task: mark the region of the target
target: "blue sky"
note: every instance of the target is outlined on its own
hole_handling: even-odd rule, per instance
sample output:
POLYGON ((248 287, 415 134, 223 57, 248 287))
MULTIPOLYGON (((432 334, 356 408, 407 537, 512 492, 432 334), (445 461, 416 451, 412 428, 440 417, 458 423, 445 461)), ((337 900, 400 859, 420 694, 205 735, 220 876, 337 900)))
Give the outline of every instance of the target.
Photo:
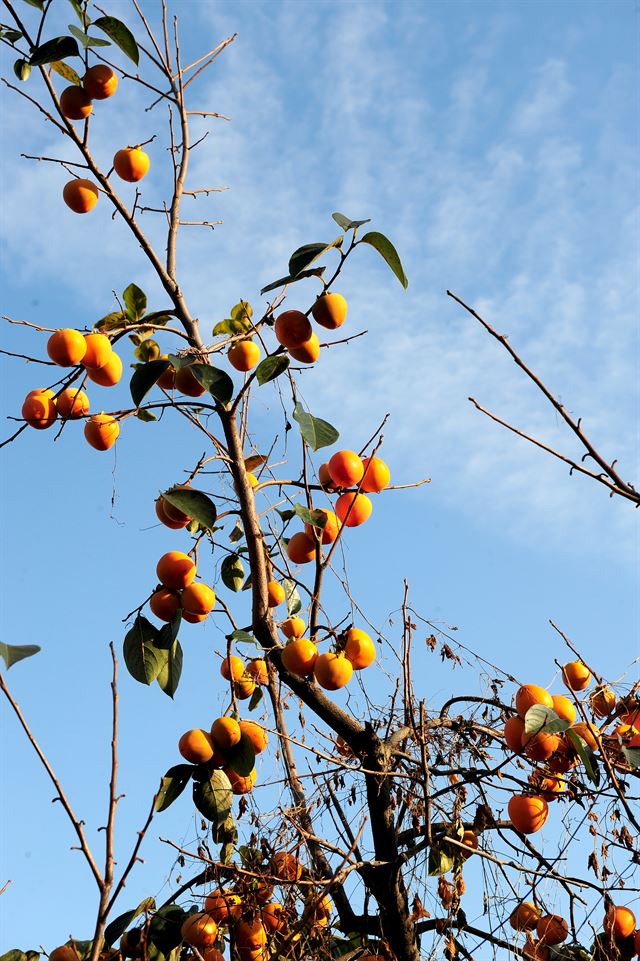
MULTIPOLYGON (((230 115, 233 122, 194 122, 194 134, 211 132, 192 157, 191 187, 230 186, 188 210, 225 223, 212 232, 186 227, 179 255, 182 286, 206 333, 242 297, 259 307, 261 286, 283 274, 291 251, 304 242, 334 239, 333 210, 368 218, 396 242, 411 284, 406 294, 372 251, 358 250, 340 288, 349 301, 349 328, 370 336, 323 355, 321 366, 302 377, 301 392, 312 411, 336 424, 346 447, 360 447, 388 412, 384 451, 397 483, 430 476, 431 485, 378 499, 372 520, 348 540, 351 587, 372 622, 394 642, 387 615, 398 608, 405 575, 417 610, 432 620, 457 627, 459 641, 523 679, 548 684, 563 653, 547 621, 551 616, 612 679, 638 654, 637 521, 632 508, 492 424, 469 406, 469 394, 521 428, 573 455, 580 452, 539 395, 493 341, 444 294, 450 287, 504 333, 583 424, 594 442, 631 479, 638 474, 637 195, 637 5, 630 2, 296 3, 192 3, 179 5, 185 61, 236 30, 240 36, 196 86, 198 106, 230 115)), ((121 644, 123 616, 146 596, 157 556, 176 544, 154 525, 153 498, 197 459, 202 446, 167 419, 160 426, 128 422, 114 454, 97 455, 70 429, 53 445, 51 434, 30 432, 4 452, 3 623, 7 642, 42 644, 43 654, 11 670, 11 685, 93 834, 105 811, 108 640, 121 644)), ((88 218, 75 217, 61 204, 62 170, 19 158, 19 153, 72 156, 25 102, 3 89, 3 313, 49 326, 88 326, 113 307, 112 293, 135 281, 161 307, 165 300, 144 260, 102 202, 88 218)), ((13 883, 0 900, 2 948, 41 941, 49 949, 73 933, 85 938, 94 900, 65 821, 12 718, 3 708, 5 817, 2 860, 13 883)), ((186 670, 175 702, 122 676, 122 834, 126 839, 142 823, 159 775, 177 759, 174 743, 185 728, 203 724, 222 702, 210 651, 221 646, 222 621, 185 629, 186 670)), ((109 162, 114 150, 163 130, 149 149, 153 168, 143 186, 150 207, 163 197, 167 181, 164 118, 131 84, 122 83, 117 96, 97 108, 92 134, 96 156, 109 162)), ((158 890, 171 859, 156 836, 190 839, 195 834, 190 806, 185 799, 156 821, 122 907, 158 890)), ((40 384, 41 371, 4 357, 1 407, 14 417, 27 390, 40 384)), ((255 403, 257 444, 263 446, 283 423, 277 396, 265 393, 255 403)), ((473 671, 462 681, 429 662, 425 694, 436 701, 457 685, 476 688, 473 671)), ((4 326, 5 349, 44 354, 44 338, 23 328, 4 326)), ((125 382, 116 394, 95 387, 95 406, 128 403, 125 382)), ((315 287, 292 290, 289 304, 306 308, 315 287)), ((51 21, 63 33, 69 14, 57 4, 51 21)), ((115 3, 109 9, 137 28, 127 4, 115 3)), ((153 238, 161 237, 151 213, 141 223, 153 238)), ((374 683, 381 696, 388 686, 381 670, 374 683)))

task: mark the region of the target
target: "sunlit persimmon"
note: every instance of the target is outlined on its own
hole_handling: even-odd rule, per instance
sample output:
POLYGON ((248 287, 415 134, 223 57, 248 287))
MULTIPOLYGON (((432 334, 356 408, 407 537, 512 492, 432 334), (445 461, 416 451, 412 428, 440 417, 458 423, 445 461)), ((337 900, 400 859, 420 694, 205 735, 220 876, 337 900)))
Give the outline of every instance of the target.
POLYGON ((182 616, 183 620, 189 623, 194 624, 201 623, 205 621, 208 615, 204 614, 194 614, 188 611, 183 611, 182 616))
POLYGON ((555 734, 544 731, 530 734, 523 733, 522 738, 522 745, 524 749, 524 753, 531 759, 539 762, 547 760, 555 753, 559 746, 559 737, 555 734))
POLYGON ((270 862, 270 870, 272 875, 280 880, 289 881, 294 881, 299 880, 302 876, 302 866, 297 857, 293 854, 288 852, 280 851, 273 856, 270 862))
POLYGON ((286 921, 285 911, 283 905, 277 902, 271 902, 263 906, 260 912, 261 920, 267 931, 272 932, 282 929, 285 925, 286 921))
POLYGON ((205 763, 212 758, 214 751, 212 737, 208 732, 202 729, 191 729, 182 735, 178 744, 178 749, 181 755, 189 762, 195 764, 200 764, 205 763))
POLYGON ((509 923, 514 930, 519 931, 534 930, 541 915, 540 910, 531 902, 522 902, 514 908, 509 919, 509 923))
POLYGON ((113 353, 113 349, 109 338, 104 334, 97 332, 92 332, 84 336, 86 348, 82 361, 84 367, 97 369, 101 368, 111 360, 113 353))
POLYGON ((49 961, 79 961, 79 954, 72 945, 65 944, 55 948, 49 954, 49 961))
POLYGON ((239 725, 241 733, 247 736, 251 742, 254 748, 256 754, 260 754, 266 749, 268 742, 268 735, 264 728, 256 722, 251 720, 241 719, 239 725))
POLYGON ((58 412, 62 418, 69 419, 77 419, 85 416, 88 414, 90 407, 89 399, 85 392, 77 388, 68 387, 57 396, 55 401, 58 412))
POLYGON ((285 591, 282 585, 276 581, 270 580, 267 585, 268 605, 271 608, 279 606, 285 599, 285 591))
POLYGON ((318 469, 318 481, 325 491, 332 492, 336 489, 330 474, 328 463, 322 463, 318 469))
POLYGON ((253 694, 256 688, 256 683, 254 679, 250 677, 243 677, 233 682, 233 688, 236 698, 243 700, 249 699, 253 694))
POLYGON ((535 833, 543 827, 548 817, 549 810, 547 801, 542 797, 536 795, 532 796, 526 795, 513 795, 508 802, 508 809, 509 817, 514 827, 523 834, 530 834, 535 833))
POLYGON ((376 650, 374 642, 366 632, 357 628, 351 628, 346 632, 344 647, 344 654, 351 663, 355 670, 361 670, 371 665, 376 660, 376 650))
POLYGON ((308 639, 302 638, 297 638, 288 642, 282 652, 282 663, 288 671, 299 676, 306 677, 313 673, 314 668, 318 655, 318 651, 316 645, 308 639))
POLYGON ((234 344, 229 348, 228 353, 229 362, 234 369, 241 372, 246 372, 250 371, 256 367, 260 359, 260 348, 253 340, 244 340, 234 344))
POLYGON ((337 653, 330 651, 318 655, 314 665, 313 672, 317 683, 326 690, 337 690, 345 686, 351 679, 353 672, 353 667, 351 663, 343 653, 337 653))
POLYGON ((363 462, 357 453, 349 450, 342 450, 335 453, 330 459, 328 463, 328 472, 334 484, 340 487, 352 487, 358 485, 363 476, 364 470, 363 462))
POLYGON ((244 777, 237 774, 230 766, 223 769, 230 782, 233 793, 237 795, 247 794, 252 790, 256 780, 256 772, 255 768, 251 771, 250 775, 244 777))
POLYGON ((99 451, 105 451, 111 448, 115 444, 120 432, 118 421, 110 415, 101 413, 93 416, 85 422, 84 429, 84 435, 88 443, 95 449, 99 451))
POLYGON ((368 493, 378 493, 387 487, 390 481, 390 472, 386 463, 380 458, 375 456, 363 459, 364 474, 360 483, 361 490, 368 493))
POLYGON ((246 666, 246 672, 257 684, 266 685, 269 679, 267 667, 265 660, 261 658, 254 658, 246 666))
POLYGON ((616 694, 610 687, 599 688, 591 695, 590 700, 591 709, 596 716, 602 718, 607 716, 612 713, 616 705, 616 694))
POLYGON ((336 514, 339 519, 345 526, 350 528, 359 526, 367 521, 372 512, 372 501, 364 494, 353 492, 348 492, 341 495, 336 502, 335 509, 336 514))
POLYGON ((289 350, 298 348, 307 341, 309 340, 313 332, 311 324, 305 314, 297 310, 287 310, 280 314, 275 320, 274 330, 276 338, 280 344, 289 350))
POLYGON ((97 204, 99 197, 99 191, 97 186, 91 181, 85 178, 75 178, 66 183, 63 189, 63 199, 66 205, 74 212, 80 214, 84 214, 90 211, 97 204))
POLYGON ((315 527, 308 523, 305 523, 305 533, 309 539, 313 539, 315 530, 323 545, 331 543, 336 539, 340 529, 340 524, 334 512, 322 508, 315 512, 324 515, 325 522, 324 527, 315 527))
POLYGON ((206 389, 202 386, 193 373, 189 364, 181 367, 176 371, 174 380, 175 388, 184 395, 196 398, 201 396, 206 393, 206 389))
POLYGON ((165 587, 176 590, 188 587, 196 577, 196 564, 187 554, 177 551, 171 551, 164 554, 158 561, 156 571, 159 580, 165 587))
POLYGON ((216 940, 218 926, 214 919, 208 914, 201 912, 187 918, 181 926, 181 933, 183 941, 187 944, 198 949, 213 946, 216 940))
POLYGON ((552 697, 546 689, 533 684, 526 684, 521 687, 516 694, 515 703, 517 713, 524 719, 529 708, 535 704, 539 704, 553 709, 553 701, 552 697))
POLYGON ((524 732, 524 720, 516 715, 511 717, 506 721, 504 729, 504 736, 508 747, 516 753, 522 752, 522 739, 524 732))
POLYGON ((562 677, 565 684, 570 690, 577 691, 583 690, 589 685, 591 678, 591 674, 588 668, 579 660, 575 660, 564 665, 562 669, 562 677))
POLYGON ((113 166, 118 176, 123 180, 127 182, 137 182, 144 178, 149 169, 150 163, 150 159, 147 153, 138 147, 126 147, 116 152, 113 159, 113 166))
POLYGON ((180 606, 180 596, 175 592, 163 587, 155 591, 152 595, 149 601, 149 605, 153 614, 161 620, 168 623, 173 620, 180 606))
POLYGON ((30 391, 22 405, 22 416, 29 425, 38 430, 48 429, 55 421, 57 417, 57 409, 53 391, 43 389, 30 391))
POLYGON ((611 936, 616 941, 620 941, 628 937, 634 933, 635 929, 635 916, 632 910, 624 906, 620 906, 610 905, 604 917, 603 924, 605 932, 611 936))
POLYGON ((118 85, 118 78, 114 71, 106 65, 98 64, 88 69, 85 74, 82 81, 84 89, 91 98, 95 100, 102 100, 107 99, 112 96, 118 85))
POLYGON ((212 917, 220 925, 226 924, 231 919, 235 920, 241 916, 242 910, 242 901, 239 895, 232 892, 217 889, 206 897, 204 904, 204 911, 212 917))
POLYGON ((243 660, 235 655, 230 655, 229 657, 225 657, 221 662, 220 673, 225 680, 236 680, 243 677, 245 669, 243 660))
POLYGON ((80 120, 84 119, 90 115, 92 111, 92 101, 84 89, 76 85, 71 85, 62 91, 59 102, 61 112, 67 119, 74 120, 80 120))
POLYGON ((289 348, 289 353, 291 357, 299 363, 310 364, 314 363, 318 360, 320 352, 320 346, 319 341, 315 333, 312 333, 308 340, 307 340, 297 347, 293 348, 289 348))
POLYGON ((312 308, 312 314, 316 322, 325 329, 334 330, 338 328, 344 323, 347 313, 347 301, 340 293, 326 292, 318 297, 312 308))
POLYGON ((289 560, 296 565, 308 563, 314 560, 316 556, 316 547, 315 542, 308 537, 304 531, 300 531, 292 535, 287 545, 286 549, 289 560))
POLYGON ((216 597, 214 591, 207 585, 201 582, 193 582, 184 589, 182 595, 182 607, 186 612, 197 615, 207 615, 212 611, 215 605, 216 597))
POLYGON ((87 368, 87 374, 90 380, 101 386, 108 387, 114 386, 121 380, 123 369, 123 365, 120 356, 113 350, 111 356, 105 364, 99 368, 87 368))
POLYGON ((231 717, 224 716, 217 719, 213 724, 211 728, 211 735, 214 741, 221 750, 225 751, 230 749, 239 743, 241 738, 241 729, 238 721, 231 717))
POLYGON ((47 352, 51 360, 59 366, 68 367, 75 366, 83 360, 86 350, 86 342, 84 337, 79 331, 68 328, 56 330, 49 338, 47 344, 47 352))
POLYGON ((602 746, 599 732, 596 726, 588 722, 581 722, 575 724, 572 729, 588 746, 593 751, 600 750, 602 746))
POLYGON ((280 624, 280 629, 286 638, 301 638, 305 632, 306 626, 305 621, 299 617, 289 617, 280 624))
POLYGON ((164 525, 170 529, 176 530, 181 529, 187 526, 191 519, 189 516, 179 511, 171 505, 161 495, 155 502, 155 510, 158 518, 164 525))

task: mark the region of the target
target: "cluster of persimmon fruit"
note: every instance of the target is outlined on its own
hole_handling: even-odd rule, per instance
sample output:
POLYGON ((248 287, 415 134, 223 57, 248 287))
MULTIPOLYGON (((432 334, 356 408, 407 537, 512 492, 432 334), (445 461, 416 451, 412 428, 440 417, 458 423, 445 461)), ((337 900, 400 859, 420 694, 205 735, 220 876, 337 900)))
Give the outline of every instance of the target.
MULTIPOLYGON (((22 405, 22 416, 31 427, 41 430, 51 427, 59 416, 64 420, 85 419, 84 435, 90 446, 100 451, 106 451, 113 446, 120 433, 118 421, 112 416, 103 412, 89 416, 90 404, 87 394, 81 388, 67 387, 56 393, 52 389, 36 388, 28 393, 22 405)), ((69 328, 62 328, 54 332, 48 339, 47 352, 52 362, 64 368, 82 366, 86 378, 101 386, 110 387, 118 383, 122 375, 122 360, 114 350, 108 336, 98 332, 85 333, 69 328)))
POLYGON ((231 716, 221 716, 214 721, 209 732, 201 728, 191 729, 183 734, 178 743, 178 749, 183 758, 194 765, 208 764, 213 768, 222 769, 229 779, 233 793, 240 795, 251 792, 256 780, 256 772, 255 768, 245 777, 239 775, 231 765, 233 751, 240 743, 243 733, 250 741, 257 756, 267 748, 268 738, 266 730, 254 720, 237 719, 231 716))
POLYGON ((158 561, 156 569, 159 585, 151 596, 149 602, 152 612, 162 621, 171 622, 181 609, 183 619, 190 623, 199 623, 205 620, 214 608, 216 599, 214 590, 202 581, 195 581, 197 573, 197 564, 187 553, 173 550, 165 553, 158 561))
MULTIPOLYGON (((515 931, 526 933, 526 941, 522 949, 525 958, 529 961, 550 961, 552 956, 550 949, 565 942, 569 934, 569 926, 567 920, 560 914, 545 914, 532 902, 521 902, 511 913, 509 923, 515 931)), ((640 953, 640 931, 636 931, 636 924, 634 912, 627 907, 609 904, 603 919, 603 931, 596 936, 594 961, 628 961, 640 953)))
MULTIPOLYGON (((98 64, 89 68, 84 75, 81 86, 74 83, 62 90, 59 100, 60 113, 69 121, 77 121, 86 120, 93 111, 93 100, 105 100, 114 95, 118 85, 118 78, 114 71, 107 65, 98 64)), ((117 151, 113 159, 113 169, 122 180, 133 183, 141 180, 149 171, 150 161, 148 154, 137 145, 123 148, 117 151)), ((83 214, 88 212, 97 204, 99 197, 99 187, 92 181, 85 178, 74 178, 66 183, 63 189, 63 200, 74 213, 83 214)))

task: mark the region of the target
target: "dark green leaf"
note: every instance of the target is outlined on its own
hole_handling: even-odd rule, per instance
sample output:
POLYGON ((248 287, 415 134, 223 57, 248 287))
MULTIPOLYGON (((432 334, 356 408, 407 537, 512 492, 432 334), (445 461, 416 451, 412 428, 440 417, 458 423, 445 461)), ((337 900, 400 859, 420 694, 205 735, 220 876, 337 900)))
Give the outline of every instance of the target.
POLYGON ((224 584, 231 590, 238 593, 242 588, 245 573, 244 566, 240 557, 236 554, 232 554, 225 557, 221 566, 221 576, 224 584))
POLYGON ((212 396, 222 404, 228 404, 233 394, 233 382, 227 373, 207 364, 196 363, 190 366, 192 372, 200 384, 207 389, 212 396))
POLYGON ((295 515, 295 511, 288 509, 282 510, 276 509, 281 518, 285 523, 292 519, 295 515))
POLYGON ((370 219, 352 221, 340 212, 333 212, 332 217, 337 224, 345 231, 351 229, 356 228, 370 222, 370 219))
POLYGON ((622 752, 627 761, 632 768, 636 769, 640 768, 640 747, 623 747, 622 752))
POLYGON ((106 41, 100 38, 91 37, 74 25, 70 24, 68 26, 70 31, 73 35, 81 44, 86 49, 92 47, 102 47, 111 45, 109 41, 106 41))
POLYGON ((132 909, 124 913, 110 923, 106 928, 104 934, 105 941, 108 946, 112 946, 117 939, 126 931, 133 920, 144 912, 150 911, 155 909, 155 901, 153 897, 149 897, 139 904, 136 909, 132 909))
POLYGON ((140 321, 144 315, 147 307, 147 298, 145 293, 136 284, 132 283, 127 286, 123 293, 123 297, 128 321, 132 323, 136 323, 140 321))
POLYGON ((131 378, 130 385, 130 391, 134 405, 138 407, 144 398, 156 383, 160 376, 171 366, 167 360, 154 360, 139 366, 134 372, 131 378))
POLYGON ((543 731, 551 734, 566 731, 570 726, 569 721, 560 718, 553 709, 540 704, 534 704, 527 712, 525 718, 525 734, 531 734, 543 731))
POLYGON ((229 541, 232 543, 236 543, 242 539, 244 535, 244 531, 241 522, 237 520, 233 529, 229 535, 229 541))
POLYGON ((182 620, 182 611, 179 609, 171 622, 165 623, 159 631, 157 636, 154 642, 154 646, 160 650, 170 650, 177 638, 182 620))
POLYGON ((83 28, 87 28, 90 22, 88 17, 78 0, 69 0, 69 2, 81 23, 83 28))
POLYGON ((285 591, 285 596, 288 614, 289 616, 293 616, 301 610, 302 605, 301 600, 294 581, 287 578, 282 580, 282 585, 285 591))
POLYGON ((7 40, 10 43, 15 43, 22 38, 22 33, 17 30, 2 28, 0 31, 0 37, 7 40))
POLYGON ((336 442, 339 437, 339 433, 332 425, 325 421, 314 417, 311 413, 306 411, 300 402, 297 402, 293 412, 293 417, 297 422, 299 426, 301 434, 312 450, 316 451, 323 447, 330 446, 336 442))
POLYGON ((175 904, 170 904, 162 907, 154 914, 149 927, 149 941, 158 949, 162 951, 167 955, 182 943, 181 927, 188 915, 181 907, 175 904))
POLYGON ((329 244, 321 243, 313 243, 305 245, 297 249, 292 255, 289 261, 289 274, 294 278, 298 277, 302 271, 307 268, 326 251, 335 248, 340 247, 344 239, 343 235, 341 235, 329 244))
POLYGON ((138 65, 139 61, 139 52, 137 44, 133 35, 123 22, 113 17, 107 16, 103 16, 94 21, 93 26, 98 28, 105 32, 135 64, 138 65))
POLYGON ((576 732, 569 727, 566 732, 581 761, 585 768, 586 773, 589 779, 598 787, 600 782, 600 773, 595 756, 588 746, 576 732))
POLYGON ((107 330, 120 327, 126 324, 126 317, 122 311, 116 311, 106 315, 102 318, 94 325, 96 330, 107 330))
POLYGON ((0 656, 4 659, 7 670, 20 661, 30 657, 40 652, 41 648, 36 645, 9 645, 0 641, 0 656))
POLYGON ((165 810, 178 798, 185 788, 191 778, 193 771, 192 765, 186 764, 178 764, 170 768, 162 778, 160 786, 155 802, 155 811, 160 812, 165 810))
POLYGON ((304 522, 323 530, 327 521, 327 515, 325 511, 321 510, 310 510, 302 504, 296 503, 294 507, 295 514, 301 518, 304 522))
POLYGON ((0 956, 0 961, 26 961, 26 953, 18 949, 11 949, 0 956))
POLYGON ((157 311, 146 314, 145 319, 145 323, 152 324, 156 326, 163 326, 170 322, 173 318, 170 314, 164 311, 157 311))
POLYGON ((128 671, 135 680, 147 685, 151 684, 157 677, 166 659, 164 654, 154 646, 153 641, 158 637, 158 631, 147 619, 138 614, 133 626, 125 636, 123 651, 125 661, 128 671))
POLYGON ((238 832, 236 823, 232 812, 221 825, 213 825, 211 831, 213 841, 218 844, 225 843, 229 843, 233 844, 237 843, 238 837, 238 832))
POLYGON ((140 420, 144 422, 153 422, 157 421, 157 417, 150 411, 143 408, 138 410, 135 416, 140 420))
POLYGON ((49 64, 52 69, 70 83, 80 86, 82 82, 80 77, 75 70, 63 61, 53 61, 49 64))
POLYGON ((26 3, 42 11, 43 9, 43 0, 24 0, 26 3))
POLYGON ((178 687, 182 671, 183 661, 183 652, 179 641, 177 639, 170 649, 165 652, 166 656, 157 677, 158 684, 163 692, 173 699, 173 697, 178 687))
POLYGON ((223 823, 230 813, 233 795, 228 777, 222 770, 213 770, 205 780, 200 782, 193 782, 193 801, 198 811, 208 820, 217 825, 223 823))
POLYGON ((169 353, 167 358, 172 367, 177 371, 183 366, 186 366, 190 363, 189 358, 183 357, 169 353))
POLYGON ((256 378, 259 384, 262 385, 276 378, 281 374, 289 367, 290 361, 288 356, 284 354, 276 354, 265 357, 256 368, 256 378))
POLYGON ((261 295, 278 288, 312 276, 317 277, 321 277, 327 267, 322 266, 301 271, 295 276, 288 275, 273 282, 261 289, 261 295))
POLYGON ((263 693, 262 689, 260 685, 256 685, 249 702, 249 706, 248 707, 249 711, 254 711, 263 699, 263 693))
POLYGON ((210 529, 214 527, 217 516, 216 506, 210 498, 203 492, 189 488, 172 488, 161 495, 167 500, 169 504, 196 520, 203 529, 210 529))
POLYGON ((239 743, 225 753, 229 765, 240 777, 246 777, 250 775, 255 765, 255 750, 252 742, 248 736, 243 732, 239 743))
POLYGON ((30 62, 32 66, 40 66, 50 62, 62 60, 70 56, 80 56, 80 54, 76 40, 68 36, 61 36, 48 41, 34 49, 30 56, 30 62))
POLYGON ((378 251, 402 285, 406 289, 408 285, 408 281, 403 269, 398 253, 392 243, 382 234, 378 232, 372 231, 366 234, 361 238, 361 242, 369 244, 378 251))
POLYGON ((31 67, 28 61, 21 58, 16 60, 13 66, 14 75, 21 81, 27 81, 31 72, 31 67))
POLYGON ((454 857, 452 852, 434 846, 429 849, 428 868, 428 872, 429 876, 437 876, 445 874, 454 867, 454 857))

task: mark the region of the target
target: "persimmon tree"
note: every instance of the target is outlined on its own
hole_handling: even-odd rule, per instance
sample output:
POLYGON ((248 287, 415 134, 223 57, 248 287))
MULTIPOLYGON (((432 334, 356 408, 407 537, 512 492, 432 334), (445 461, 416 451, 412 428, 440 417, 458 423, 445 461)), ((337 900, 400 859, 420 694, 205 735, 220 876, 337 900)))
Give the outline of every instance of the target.
MULTIPOLYGON (((382 456, 384 419, 375 431, 347 437, 304 405, 300 384, 326 352, 361 337, 347 322, 348 304, 337 288, 352 259, 375 251, 404 288, 408 282, 394 244, 368 222, 333 213, 341 233, 330 242, 305 243, 293 252, 283 276, 263 288, 264 308, 242 299, 210 330, 190 313, 189 290, 180 283, 178 250, 182 226, 201 227, 207 244, 212 221, 183 219, 184 196, 203 201, 214 188, 189 181, 191 116, 219 121, 221 115, 198 101, 198 80, 235 38, 224 39, 189 65, 182 62, 177 18, 161 3, 159 37, 136 0, 133 26, 81 0, 70 0, 77 20, 64 36, 48 36, 48 13, 63 0, 6 0, 0 39, 15 55, 9 89, 75 149, 76 158, 32 157, 68 171, 60 201, 89 221, 95 204, 109 204, 154 269, 164 296, 154 304, 134 280, 109 307, 105 280, 105 311, 86 331, 26 324, 40 339, 40 352, 18 355, 44 367, 40 383, 28 391, 6 444, 81 430, 93 450, 109 451, 134 417, 146 423, 173 418, 199 438, 205 453, 192 464, 175 464, 176 480, 148 508, 167 529, 167 552, 149 560, 149 591, 128 615, 122 655, 113 647, 111 773, 103 857, 90 848, 83 824, 2 675, 3 695, 52 781, 95 885, 97 908, 93 922, 69 914, 70 941, 47 947, 51 961, 93 961, 115 957, 254 961, 338 958, 391 961, 444 958, 631 959, 640 949, 632 906, 638 891, 640 708, 637 684, 624 677, 611 682, 581 656, 579 645, 550 623, 571 653, 557 665, 558 691, 552 694, 533 679, 516 680, 509 667, 489 664, 419 612, 406 582, 390 640, 379 637, 350 588, 342 547, 361 523, 375 524, 378 504, 425 479, 398 486, 382 456), (113 863, 117 808, 118 674, 121 659, 134 680, 176 696, 184 657, 180 638, 214 613, 227 622, 226 645, 215 652, 216 673, 228 707, 217 719, 194 703, 192 729, 175 737, 181 759, 148 786, 149 814, 124 866, 113 863), (152 163, 144 144, 114 145, 113 166, 105 170, 92 154, 92 116, 136 84, 149 94, 150 107, 164 106, 169 123, 156 134, 167 148, 171 196, 148 202, 143 181, 152 163), (121 904, 150 824, 171 804, 193 804, 201 817, 199 844, 189 849, 165 842, 184 870, 180 884, 161 905, 149 896, 135 906, 121 904), (442 670, 467 669, 469 693, 427 704, 412 668, 417 645, 442 659, 442 670), (277 391, 285 429, 275 436, 253 430, 252 400, 277 391), (255 756, 262 755, 287 786, 275 810, 263 807, 255 756), (358 681, 381 662, 386 665, 387 698, 376 706, 358 681), (152 245, 141 225, 142 212, 166 223, 164 250, 152 245), (566 870, 566 853, 577 845, 588 854, 579 868, 566 870), (114 389, 108 412, 94 401, 94 385, 114 389), (132 376, 123 378, 123 351, 134 348, 132 376), (239 616, 243 591, 252 597, 249 621, 239 616), (469 872, 474 878, 473 915, 465 907, 469 872), (347 708, 336 692, 347 686, 354 692, 347 708)), ((566 421, 595 469, 526 438, 637 506, 639 497, 503 336, 452 294, 510 354, 566 421)), ((3 961, 32 959, 41 933, 34 929, 3 961)), ((39 649, 2 644, 6 669, 39 649)))

